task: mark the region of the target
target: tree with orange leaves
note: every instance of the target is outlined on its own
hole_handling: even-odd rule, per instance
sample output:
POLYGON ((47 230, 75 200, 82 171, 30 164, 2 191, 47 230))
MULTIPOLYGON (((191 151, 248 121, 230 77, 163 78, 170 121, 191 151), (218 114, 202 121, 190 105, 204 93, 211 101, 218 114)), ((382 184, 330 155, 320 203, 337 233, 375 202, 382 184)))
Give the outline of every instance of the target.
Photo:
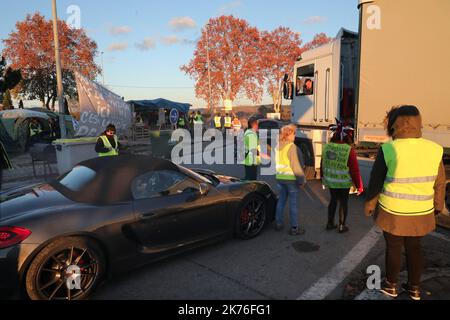
MULTIPOLYGON (((25 20, 16 23, 16 30, 9 34, 8 38, 3 40, 5 47, 3 54, 11 63, 11 67, 21 70, 23 79, 19 85, 18 92, 24 97, 30 99, 37 99, 41 101, 43 106, 50 110, 50 102, 53 109, 57 96, 56 71, 52 27, 52 23, 37 12, 33 15, 28 15, 25 20)), ((58 25, 64 92, 67 96, 72 97, 76 96, 76 85, 73 72, 77 71, 90 79, 94 79, 101 71, 94 61, 97 50, 97 44, 87 36, 85 30, 72 28, 60 19, 58 25)))
POLYGON ((303 46, 302 50, 305 51, 311 50, 328 43, 332 41, 332 38, 330 38, 324 33, 319 33, 314 36, 313 40, 307 43, 303 46))
POLYGON ((295 63, 302 53, 300 35, 285 27, 280 27, 270 32, 262 32, 261 41, 261 67, 267 87, 267 90, 273 99, 275 112, 277 113, 281 112, 282 95, 281 90, 282 82, 285 74, 291 74, 295 63))
POLYGON ((223 16, 211 19, 202 31, 201 37, 197 44, 193 59, 187 64, 181 67, 181 70, 193 78, 196 82, 195 87, 196 96, 209 102, 209 84, 208 67, 210 71, 211 81, 211 99, 214 104, 226 100, 234 101, 243 92, 251 101, 260 102, 263 92, 263 77, 258 64, 260 60, 260 34, 257 28, 250 26, 247 21, 231 16, 223 16), (208 66, 208 52, 209 48, 209 59, 210 65, 208 66))

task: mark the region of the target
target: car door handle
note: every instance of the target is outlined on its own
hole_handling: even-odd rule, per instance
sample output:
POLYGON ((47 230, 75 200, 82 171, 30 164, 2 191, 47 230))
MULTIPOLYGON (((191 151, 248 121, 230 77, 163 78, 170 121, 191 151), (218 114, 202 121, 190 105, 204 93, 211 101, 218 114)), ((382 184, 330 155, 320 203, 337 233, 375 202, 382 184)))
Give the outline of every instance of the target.
POLYGON ((157 214, 153 212, 149 212, 151 213, 139 214, 139 218, 142 219, 148 219, 156 215, 157 214))
MULTIPOLYGON (((148 219, 158 216, 174 215, 176 214, 183 211, 183 209, 179 208, 176 209, 170 209, 162 210, 158 210, 158 212, 151 212, 139 214, 139 218, 142 219, 148 219)), ((176 218, 175 216, 174 219, 176 218)))

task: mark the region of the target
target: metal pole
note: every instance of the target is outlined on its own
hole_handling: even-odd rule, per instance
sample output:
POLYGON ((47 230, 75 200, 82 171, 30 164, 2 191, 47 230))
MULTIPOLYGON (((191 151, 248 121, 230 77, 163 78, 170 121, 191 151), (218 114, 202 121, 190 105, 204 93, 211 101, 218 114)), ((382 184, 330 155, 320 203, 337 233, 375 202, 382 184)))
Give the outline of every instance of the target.
POLYGON ((56 66, 57 88, 59 119, 60 128, 61 132, 61 138, 64 139, 66 138, 66 131, 64 118, 63 114, 64 108, 64 100, 63 89, 62 76, 60 56, 59 45, 58 31, 57 18, 57 13, 56 0, 52 0, 53 29, 54 37, 55 58, 56 66))
POLYGON ((212 93, 211 74, 210 63, 209 44, 209 34, 208 30, 209 24, 207 24, 206 27, 206 32, 207 44, 206 48, 207 54, 208 74, 209 94, 209 98, 208 107, 210 111, 211 117, 212 120, 213 118, 213 112, 215 115, 215 110, 213 110, 212 100, 212 93))

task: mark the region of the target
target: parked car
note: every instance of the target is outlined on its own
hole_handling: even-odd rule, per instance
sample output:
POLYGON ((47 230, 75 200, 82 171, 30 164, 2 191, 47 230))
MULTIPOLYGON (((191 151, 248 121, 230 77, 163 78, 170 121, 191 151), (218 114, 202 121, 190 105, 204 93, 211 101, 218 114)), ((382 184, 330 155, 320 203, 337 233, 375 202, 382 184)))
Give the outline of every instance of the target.
POLYGON ((33 299, 57 300, 86 299, 100 282, 113 275, 171 255, 183 252, 234 236, 243 239, 251 239, 259 235, 266 224, 274 218, 276 195, 269 185, 263 182, 248 182, 202 170, 190 170, 165 160, 159 160, 144 156, 124 156, 99 158, 83 162, 51 183, 34 185, 8 190, 0 194, 0 294, 20 296, 20 293, 33 299))

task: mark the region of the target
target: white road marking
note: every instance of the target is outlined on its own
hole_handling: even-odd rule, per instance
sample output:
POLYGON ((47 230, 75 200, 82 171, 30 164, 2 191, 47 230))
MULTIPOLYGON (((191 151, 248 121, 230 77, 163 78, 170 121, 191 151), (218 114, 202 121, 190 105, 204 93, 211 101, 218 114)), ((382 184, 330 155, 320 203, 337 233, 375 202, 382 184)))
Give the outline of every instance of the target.
POLYGON ((381 233, 378 227, 374 226, 360 242, 337 264, 325 275, 321 278, 312 286, 301 294, 301 296, 296 300, 323 300, 338 286, 342 283, 361 262, 380 239, 381 237, 381 233))

